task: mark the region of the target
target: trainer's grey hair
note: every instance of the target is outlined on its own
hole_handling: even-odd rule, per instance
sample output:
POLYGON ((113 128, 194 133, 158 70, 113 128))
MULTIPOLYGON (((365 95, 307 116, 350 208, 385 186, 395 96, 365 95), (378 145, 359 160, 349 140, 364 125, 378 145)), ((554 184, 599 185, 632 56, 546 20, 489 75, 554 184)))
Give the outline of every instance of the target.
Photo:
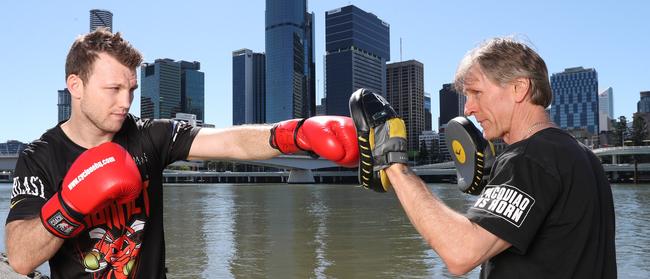
POLYGON ((469 51, 461 61, 456 72, 454 80, 454 86, 458 93, 464 93, 464 82, 467 74, 472 66, 478 65, 487 78, 493 82, 502 85, 508 84, 518 78, 528 78, 530 82, 529 90, 531 102, 545 108, 549 106, 552 100, 552 92, 549 81, 547 67, 543 59, 530 47, 526 44, 518 41, 511 37, 498 37, 486 41, 477 47, 469 51))

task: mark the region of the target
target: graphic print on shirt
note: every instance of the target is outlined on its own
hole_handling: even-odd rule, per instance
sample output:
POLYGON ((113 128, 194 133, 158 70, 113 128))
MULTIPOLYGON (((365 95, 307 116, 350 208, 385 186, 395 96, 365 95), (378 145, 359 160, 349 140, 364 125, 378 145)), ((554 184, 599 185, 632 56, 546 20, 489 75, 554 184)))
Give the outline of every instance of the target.
POLYGON ((86 233, 90 242, 89 248, 80 250, 78 257, 86 272, 91 273, 93 279, 113 278, 118 279, 134 278, 134 274, 139 252, 142 244, 144 231, 149 211, 148 196, 148 181, 144 181, 142 194, 136 200, 119 204, 115 202, 87 216, 85 220, 89 227, 86 233))
POLYGON ((504 184, 502 185, 487 185, 479 198, 472 207, 475 209, 480 210, 501 218, 507 221, 517 227, 521 226, 535 202, 535 199, 523 191, 514 186, 504 184))

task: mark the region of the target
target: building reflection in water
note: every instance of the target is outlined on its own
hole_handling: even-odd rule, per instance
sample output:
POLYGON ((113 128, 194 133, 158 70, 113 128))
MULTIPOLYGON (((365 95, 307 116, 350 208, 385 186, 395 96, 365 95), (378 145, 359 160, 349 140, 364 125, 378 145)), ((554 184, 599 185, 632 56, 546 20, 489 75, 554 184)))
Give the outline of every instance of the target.
MULTIPOLYGON (((167 261, 170 278, 352 278, 429 277, 446 273, 444 266, 411 225, 394 193, 379 194, 350 185, 327 185, 247 184, 229 185, 213 185, 165 186, 165 203, 167 246, 167 261)), ((466 208, 472 199, 452 187, 436 193, 454 208, 466 208)))

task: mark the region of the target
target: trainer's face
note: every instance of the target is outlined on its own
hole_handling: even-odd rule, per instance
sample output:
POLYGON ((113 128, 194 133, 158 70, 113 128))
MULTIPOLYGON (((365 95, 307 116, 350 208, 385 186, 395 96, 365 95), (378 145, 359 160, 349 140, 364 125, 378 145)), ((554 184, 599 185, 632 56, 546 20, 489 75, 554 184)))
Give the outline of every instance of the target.
POLYGON ((483 129, 483 136, 489 140, 500 138, 509 133, 514 102, 512 96, 509 92, 511 85, 502 86, 491 81, 482 71, 479 66, 475 65, 470 68, 465 79, 464 86, 465 90, 464 93, 467 97, 464 109, 465 115, 469 116, 474 115, 476 119, 480 124, 483 129))
POLYGON ((114 58, 109 55, 104 53, 100 53, 98 58, 94 63, 92 72, 87 82, 83 84, 83 88, 80 103, 81 113, 96 127, 101 131, 107 133, 115 133, 119 131, 126 117, 133 99, 133 93, 137 86, 137 81, 135 69, 131 69, 123 65, 114 58))

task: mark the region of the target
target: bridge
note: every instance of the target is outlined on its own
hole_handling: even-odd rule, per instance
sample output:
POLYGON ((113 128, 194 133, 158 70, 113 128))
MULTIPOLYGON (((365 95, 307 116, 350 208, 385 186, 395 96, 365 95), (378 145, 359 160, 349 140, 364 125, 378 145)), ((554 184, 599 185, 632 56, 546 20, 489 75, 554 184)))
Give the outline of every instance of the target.
POLYGON ((8 155, 4 154, 0 154, 0 171, 4 170, 7 171, 13 171, 15 167, 18 156, 18 154, 12 154, 8 155))
MULTIPOLYGON (((225 180, 229 178, 241 177, 246 182, 246 177, 280 177, 281 181, 291 183, 315 183, 315 177, 322 181, 324 177, 353 177, 357 175, 355 170, 345 171, 317 171, 320 169, 338 166, 332 162, 321 158, 315 159, 305 155, 282 155, 272 159, 263 160, 237 161, 241 163, 272 167, 282 169, 288 169, 288 171, 274 172, 223 172, 201 171, 194 172, 164 171, 166 179, 178 180, 185 178, 199 179, 212 177, 218 181, 225 180)), ((593 151, 603 162, 604 169, 612 179, 617 180, 623 175, 629 177, 633 173, 644 173, 650 180, 650 162, 630 163, 630 159, 624 160, 623 156, 644 155, 650 155, 650 146, 624 146, 622 147, 611 147, 595 149, 593 151)), ((412 167, 414 171, 418 176, 455 177, 455 168, 452 161, 437 164, 424 165, 412 167)), ((0 181, 9 181, 18 157, 16 153, 15 155, 0 155, 0 181)))

